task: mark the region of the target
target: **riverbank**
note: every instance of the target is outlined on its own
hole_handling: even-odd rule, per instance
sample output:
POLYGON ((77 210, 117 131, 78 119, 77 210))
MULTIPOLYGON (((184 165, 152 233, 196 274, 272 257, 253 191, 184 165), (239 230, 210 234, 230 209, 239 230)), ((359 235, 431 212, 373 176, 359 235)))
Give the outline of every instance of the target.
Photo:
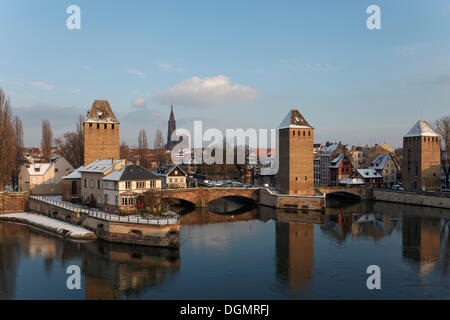
POLYGON ((0 220, 3 220, 11 222, 20 223, 27 225, 52 233, 63 237, 68 239, 77 240, 97 240, 95 233, 85 228, 73 225, 69 223, 58 220, 35 213, 27 213, 16 213, 6 214, 0 215, 0 220))

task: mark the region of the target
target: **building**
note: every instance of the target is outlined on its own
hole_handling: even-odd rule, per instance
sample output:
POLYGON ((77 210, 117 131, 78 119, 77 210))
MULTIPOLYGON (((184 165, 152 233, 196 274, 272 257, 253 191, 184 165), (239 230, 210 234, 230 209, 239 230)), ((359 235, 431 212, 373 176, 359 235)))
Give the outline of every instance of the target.
POLYGON ((298 110, 292 108, 289 112, 278 128, 279 144, 279 170, 277 176, 277 184, 282 194, 297 195, 314 195, 314 156, 313 149, 314 129, 308 123, 298 110))
POLYGON ((403 148, 402 179, 403 185, 407 190, 436 191, 440 191, 441 146, 440 137, 430 126, 426 121, 419 120, 403 138, 403 148))
POLYGON ((314 186, 317 187, 321 185, 321 171, 320 156, 316 156, 314 159, 314 186))
POLYGON ((31 194, 50 195, 56 195, 63 194, 63 188, 62 179, 66 174, 66 172, 70 172, 73 168, 71 164, 62 156, 54 156, 49 163, 38 163, 22 165, 19 173, 18 190, 20 192, 30 192, 31 194))
POLYGON ((119 123, 112 110, 107 100, 95 100, 92 105, 91 109, 84 122, 84 166, 86 166, 98 159, 120 159, 119 123))
POLYGON ((176 130, 176 121, 174 116, 173 107, 171 104, 171 111, 168 123, 168 130, 167 137, 166 150, 168 151, 172 150, 174 146, 181 142, 183 138, 179 137, 178 139, 173 139, 174 137, 172 136, 176 130))
POLYGON ((357 146, 352 146, 348 151, 349 154, 351 159, 353 168, 356 169, 362 168, 364 165, 366 157, 367 158, 369 150, 373 148, 372 147, 368 145, 355 145, 357 146))
POLYGON ((168 189, 179 188, 186 188, 186 180, 187 174, 178 166, 167 165, 163 165, 154 170, 152 173, 161 178, 161 182, 162 188, 168 189))
POLYGON ((148 170, 140 166, 134 165, 128 165, 110 173, 102 178, 103 196, 102 206, 105 211, 117 214, 135 212, 141 209, 144 209, 144 192, 157 189, 161 189, 161 178, 157 176, 148 170))
POLYGON ((127 165, 127 160, 100 159, 93 162, 88 165, 83 167, 79 170, 81 177, 81 201, 88 204, 92 206, 101 206, 103 202, 103 188, 101 182, 103 177, 127 165))
POLYGON ((350 159, 345 153, 341 153, 331 161, 329 168, 330 168, 330 186, 339 186, 340 181, 345 178, 350 178, 353 172, 352 164, 350 159))
POLYGON ((377 155, 375 159, 370 164, 369 168, 377 170, 383 177, 383 184, 384 188, 392 187, 395 184, 397 184, 398 178, 398 167, 391 153, 387 154, 381 154, 377 155))
POLYGON ((63 201, 74 202, 81 202, 81 172, 79 172, 85 168, 82 166, 71 172, 69 172, 62 178, 63 188, 63 201))
POLYGON ((366 186, 373 188, 382 188, 383 184, 383 177, 377 170, 373 169, 357 169, 353 174, 351 177, 353 182, 354 183, 346 183, 349 184, 360 184, 358 179, 362 180, 366 186))
POLYGON ((338 146, 340 146, 336 143, 331 144, 327 142, 325 146, 320 150, 322 150, 319 157, 320 161, 320 186, 329 186, 330 184, 330 170, 331 158, 337 154, 338 146))

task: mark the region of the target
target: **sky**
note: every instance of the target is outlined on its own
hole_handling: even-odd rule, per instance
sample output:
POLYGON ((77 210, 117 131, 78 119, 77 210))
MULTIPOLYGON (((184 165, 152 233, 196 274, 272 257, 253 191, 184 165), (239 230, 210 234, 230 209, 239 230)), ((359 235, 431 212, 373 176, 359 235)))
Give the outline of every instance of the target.
POLYGON ((315 129, 315 143, 334 141, 349 144, 372 144, 385 142, 400 148, 403 136, 420 118, 430 122, 450 113, 450 0, 342 1, 263 1, 207 1, 197 0, 175 1, 124 1, 44 0, 38 1, 0 0, 0 86, 10 98, 13 110, 23 121, 25 146, 40 145, 42 119, 50 119, 55 137, 74 129, 79 114, 85 115, 95 99, 107 99, 119 120, 121 141, 136 146, 139 129, 145 129, 151 142, 158 128, 167 133, 167 120, 173 103, 178 128, 192 129, 194 120, 202 120, 204 128, 276 128, 291 108, 297 108, 315 129), (81 9, 81 30, 71 30, 66 27, 67 7, 74 4, 81 9), (366 25, 368 6, 379 5, 381 12, 381 30, 369 30, 366 25))

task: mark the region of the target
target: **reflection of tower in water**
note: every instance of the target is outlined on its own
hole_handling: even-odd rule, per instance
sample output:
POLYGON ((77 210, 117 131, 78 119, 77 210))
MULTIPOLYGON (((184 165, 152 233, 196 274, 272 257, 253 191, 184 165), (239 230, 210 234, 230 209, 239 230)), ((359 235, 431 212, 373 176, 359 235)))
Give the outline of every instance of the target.
POLYGON ((139 296, 141 291, 146 288, 155 285, 160 285, 175 272, 179 270, 180 262, 179 251, 163 248, 154 248, 119 244, 115 244, 98 241, 95 243, 91 243, 84 246, 85 251, 83 255, 83 270, 85 274, 86 284, 85 299, 120 299, 123 293, 126 297, 135 296, 139 296))
POLYGON ((309 283, 312 277, 314 246, 314 224, 289 223, 276 222, 276 248, 277 270, 277 274, 280 278, 288 281, 289 285, 293 288, 299 288, 303 287, 309 283))
POLYGON ((413 217, 415 218, 403 218, 403 230, 402 234, 403 246, 403 253, 404 257, 419 262, 420 270, 420 274, 426 274, 429 269, 439 260, 440 252, 440 219, 424 219, 413 217))

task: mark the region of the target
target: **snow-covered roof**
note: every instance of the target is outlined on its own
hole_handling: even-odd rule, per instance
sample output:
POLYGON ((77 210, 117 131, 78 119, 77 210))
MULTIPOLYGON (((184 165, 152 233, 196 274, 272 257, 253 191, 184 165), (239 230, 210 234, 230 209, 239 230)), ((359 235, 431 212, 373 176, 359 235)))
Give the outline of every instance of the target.
POLYGON ((322 154, 330 154, 332 153, 337 149, 338 145, 339 144, 332 144, 327 147, 324 147, 322 150, 322 154))
POLYGON ((330 165, 329 168, 339 168, 340 165, 344 157, 344 154, 342 153, 337 156, 337 157, 332 160, 330 165))
POLYGON ((111 123, 116 124, 114 123, 119 123, 112 110, 107 100, 95 100, 92 105, 91 109, 85 121, 85 122, 90 123, 111 123))
POLYGON ((374 169, 369 168, 367 169, 357 169, 358 173, 364 178, 381 178, 383 177, 378 171, 374 169))
POLYGON ((376 156, 376 157, 371 163, 369 167, 369 168, 379 170, 383 170, 390 157, 390 154, 380 154, 376 156))
POLYGON ((339 181, 339 184, 350 185, 360 185, 365 184, 363 180, 359 178, 344 178, 339 181))
POLYGON ((122 160, 103 159, 99 159, 86 166, 83 167, 80 171, 80 172, 101 173, 102 173, 111 168, 117 164, 119 164, 122 160))
POLYGON ((419 120, 404 137, 408 137, 429 136, 435 136, 435 137, 439 136, 431 127, 427 122, 423 120, 419 120))
POLYGON ((35 176, 42 175, 54 164, 52 163, 34 163, 36 164, 31 164, 27 169, 30 176, 35 176))
POLYGON ((284 119, 280 125, 278 129, 295 128, 312 128, 302 115, 301 115, 299 111, 295 109, 291 109, 284 119))
POLYGON ((66 176, 65 176, 61 179, 81 179, 81 170, 85 169, 84 168, 84 166, 82 166, 76 169, 66 176))
POLYGON ((102 178, 102 180, 114 181, 137 180, 141 181, 145 180, 149 180, 160 179, 160 178, 148 170, 140 166, 134 165, 128 165, 130 166, 123 167, 109 174, 102 178))

